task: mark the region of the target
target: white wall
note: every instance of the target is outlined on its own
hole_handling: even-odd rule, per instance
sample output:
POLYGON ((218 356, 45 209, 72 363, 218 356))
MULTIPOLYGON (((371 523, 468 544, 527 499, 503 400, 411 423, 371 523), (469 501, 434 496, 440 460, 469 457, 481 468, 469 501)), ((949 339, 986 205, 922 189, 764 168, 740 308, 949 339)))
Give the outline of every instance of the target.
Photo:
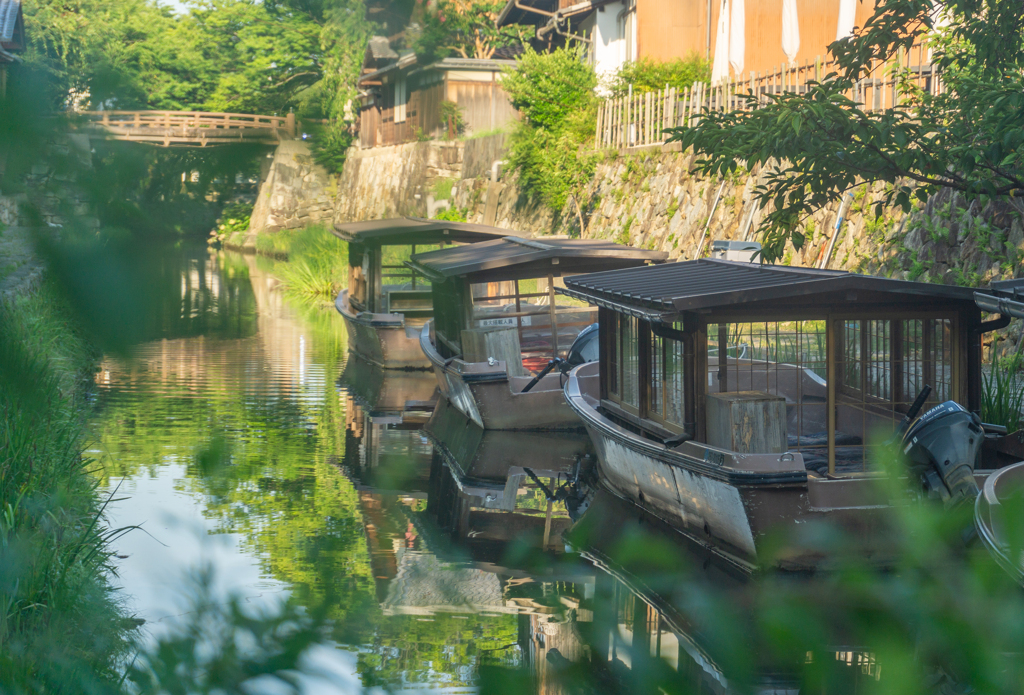
MULTIPOLYGON (((600 80, 610 79, 623 63, 632 58, 628 53, 628 44, 635 45, 635 36, 632 42, 627 41, 627 34, 635 34, 635 13, 628 15, 623 14, 627 4, 623 0, 619 0, 593 12, 579 27, 580 32, 592 38, 589 53, 590 59, 600 80)), ((604 87, 598 87, 598 93, 606 93, 604 87)))

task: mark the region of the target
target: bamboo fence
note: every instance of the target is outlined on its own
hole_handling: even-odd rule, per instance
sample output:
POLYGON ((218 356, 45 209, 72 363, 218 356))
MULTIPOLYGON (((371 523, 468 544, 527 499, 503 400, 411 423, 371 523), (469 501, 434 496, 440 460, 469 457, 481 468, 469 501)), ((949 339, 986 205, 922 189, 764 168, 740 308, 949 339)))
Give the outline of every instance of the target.
MULTIPOLYGON (((824 62, 820 56, 816 61, 780 67, 764 73, 753 71, 746 76, 714 84, 695 83, 687 89, 680 90, 672 88, 607 99, 600 105, 597 117, 596 144, 599 149, 639 147, 662 145, 665 141, 664 129, 695 124, 704 109, 720 111, 747 110, 752 106, 747 97, 752 94, 757 97, 756 106, 768 102, 768 96, 785 93, 807 93, 811 82, 819 82, 837 67, 833 61, 824 62)), ((868 75, 855 84, 850 97, 868 111, 880 111, 899 105, 907 83, 929 94, 938 94, 943 90, 937 67, 931 63, 930 50, 923 45, 916 45, 910 49, 900 51, 893 60, 872 65, 868 75)))

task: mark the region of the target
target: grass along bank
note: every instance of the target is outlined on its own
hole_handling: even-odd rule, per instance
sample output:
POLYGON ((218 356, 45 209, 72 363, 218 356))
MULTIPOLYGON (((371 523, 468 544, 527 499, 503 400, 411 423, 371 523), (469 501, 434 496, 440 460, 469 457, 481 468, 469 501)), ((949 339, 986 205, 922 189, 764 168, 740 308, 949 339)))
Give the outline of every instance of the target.
POLYGON ((279 258, 286 258, 288 262, 279 264, 275 269, 275 273, 285 285, 289 293, 306 300, 332 302, 347 280, 348 266, 348 245, 333 235, 325 225, 316 225, 297 230, 283 230, 257 235, 256 248, 258 253, 279 258))
POLYGON ((108 543, 118 532, 106 529, 94 479, 87 473, 91 461, 83 457, 85 396, 97 355, 74 324, 70 311, 45 284, 38 292, 0 304, 0 448, 0 691, 5 693, 38 692, 91 692, 115 688, 118 681, 117 663, 129 651, 128 623, 108 581, 112 573, 108 543))

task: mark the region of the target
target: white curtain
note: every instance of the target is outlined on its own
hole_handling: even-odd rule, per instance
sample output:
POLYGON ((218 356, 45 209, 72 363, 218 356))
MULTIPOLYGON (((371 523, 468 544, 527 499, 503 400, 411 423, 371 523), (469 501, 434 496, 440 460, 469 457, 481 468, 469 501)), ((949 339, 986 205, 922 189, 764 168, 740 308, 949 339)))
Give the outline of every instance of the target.
POLYGON ((732 0, 730 20, 729 62, 738 78, 744 67, 745 41, 745 0, 732 0))
POLYGON ((852 35, 855 26, 856 8, 857 0, 839 0, 839 14, 838 18, 836 39, 837 41, 852 35))
POLYGON ((797 11, 797 0, 783 0, 782 17, 782 48, 790 63, 793 64, 800 47, 800 40, 799 23, 797 11))
POLYGON ((711 79, 713 84, 728 77, 729 65, 729 0, 722 0, 719 17, 711 79))

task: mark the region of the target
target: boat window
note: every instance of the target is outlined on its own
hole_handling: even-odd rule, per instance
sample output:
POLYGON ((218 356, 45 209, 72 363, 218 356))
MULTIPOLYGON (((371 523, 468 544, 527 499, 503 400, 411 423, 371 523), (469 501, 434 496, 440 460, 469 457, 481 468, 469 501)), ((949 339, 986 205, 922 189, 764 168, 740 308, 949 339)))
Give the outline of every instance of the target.
POLYGON ((621 387, 616 395, 621 403, 634 409, 639 409, 639 385, 640 381, 639 366, 639 320, 635 317, 620 314, 618 321, 618 342, 619 368, 618 383, 621 387))
POLYGON ((543 369, 554 356, 565 358, 573 341, 581 330, 597 320, 597 308, 580 301, 554 292, 554 288, 563 286, 562 278, 550 277, 471 284, 473 326, 479 328, 507 326, 517 328, 524 367, 532 371, 543 369))
MULTIPOLYGON (((707 393, 758 391, 785 398, 788 448, 804 452, 806 461, 809 456, 827 463, 827 324, 825 320, 712 324, 707 328, 707 393)), ((861 443, 859 437, 849 443, 856 445, 861 443)))
POLYGON ((620 314, 606 310, 602 314, 602 324, 606 324, 608 339, 604 341, 603 346, 607 351, 606 366, 607 390, 611 397, 618 398, 619 394, 619 378, 620 362, 618 357, 619 335, 619 330, 618 326, 620 314))
MULTIPOLYGON (((683 345, 681 341, 652 334, 650 344, 650 354, 649 361, 651 373, 648 411, 650 415, 669 424, 684 427, 684 374, 683 345)), ((683 328, 682 323, 675 323, 672 328, 682 332, 683 328)))
POLYGON ((844 430, 856 430, 863 436, 876 430, 886 435, 907 411, 925 384, 932 386, 932 393, 926 403, 927 407, 953 398, 952 385, 953 346, 952 348, 952 320, 937 318, 897 319, 883 320, 849 318, 838 322, 837 330, 841 332, 839 361, 837 373, 840 378, 837 391, 837 426, 844 430))
POLYGON ((427 279, 411 270, 405 263, 413 254, 426 252, 440 249, 444 246, 440 244, 425 245, 391 245, 381 247, 381 284, 387 291, 393 289, 429 289, 430 283, 427 279))

